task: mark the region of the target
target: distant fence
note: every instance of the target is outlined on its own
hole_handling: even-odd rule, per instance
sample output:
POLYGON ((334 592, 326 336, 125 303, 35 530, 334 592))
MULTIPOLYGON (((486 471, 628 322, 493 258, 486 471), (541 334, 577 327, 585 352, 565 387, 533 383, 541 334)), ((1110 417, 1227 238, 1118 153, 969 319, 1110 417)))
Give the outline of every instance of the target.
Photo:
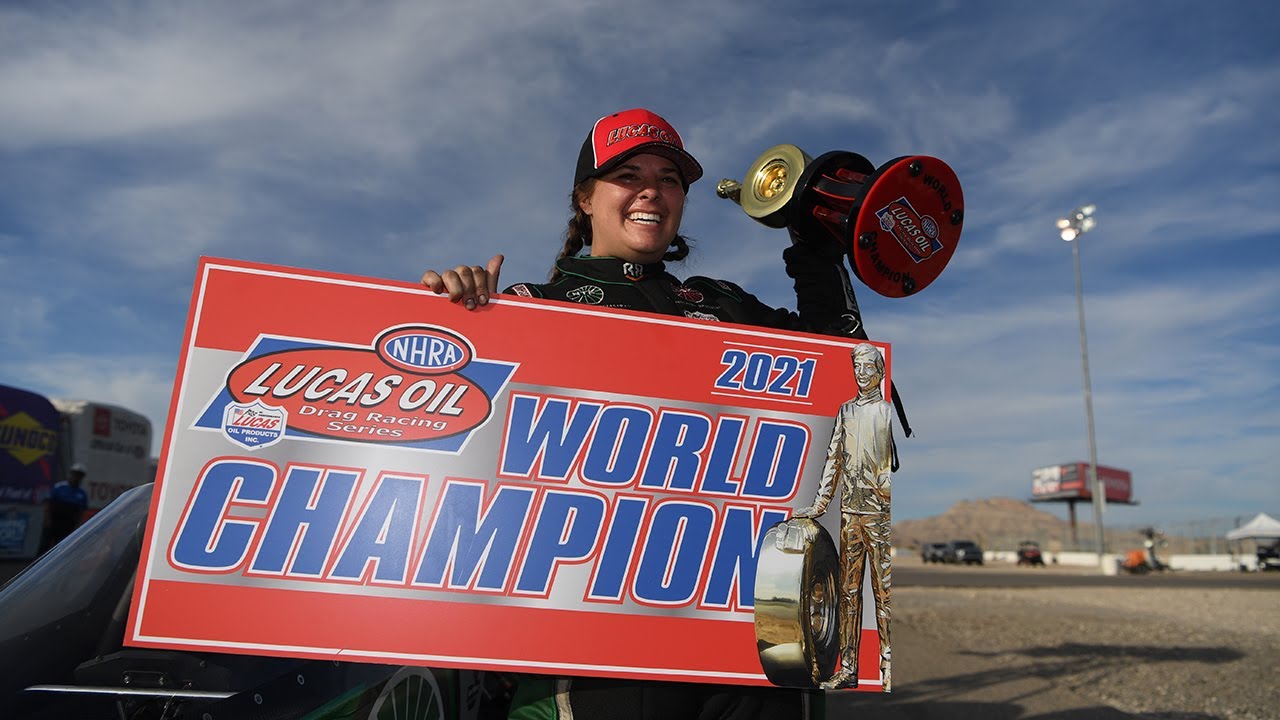
MULTIPOLYGON (((1252 541, 1227 541, 1224 534, 1252 519, 1251 515, 1242 516, 1207 518, 1202 520, 1157 525, 1156 529, 1164 534, 1158 551, 1162 556, 1177 555, 1214 555, 1254 557, 1257 544, 1252 541)), ((1019 534, 974 532, 967 536, 988 551, 1014 551, 1022 541, 1036 541, 1045 552, 1080 553, 1092 554, 1096 563, 1097 550, 1095 533, 1092 523, 1079 523, 1074 539, 1069 527, 1030 531, 1019 534)), ((1119 553, 1143 547, 1145 537, 1141 531, 1150 525, 1108 525, 1105 533, 1108 552, 1119 553)), ((959 538, 938 538, 942 541, 959 538)))
MULTIPOLYGON (((1160 554, 1161 560, 1175 570, 1208 571, 1253 571, 1258 568, 1255 555, 1223 554, 1160 554)), ((1052 552, 1044 554, 1046 563, 1053 565, 1096 568, 1100 565, 1097 552, 1052 552)), ((1014 551, 997 550, 984 552, 984 558, 991 562, 1016 562, 1016 555, 1014 551)), ((1122 554, 1108 553, 1106 557, 1108 562, 1115 566, 1124 559, 1122 554)))

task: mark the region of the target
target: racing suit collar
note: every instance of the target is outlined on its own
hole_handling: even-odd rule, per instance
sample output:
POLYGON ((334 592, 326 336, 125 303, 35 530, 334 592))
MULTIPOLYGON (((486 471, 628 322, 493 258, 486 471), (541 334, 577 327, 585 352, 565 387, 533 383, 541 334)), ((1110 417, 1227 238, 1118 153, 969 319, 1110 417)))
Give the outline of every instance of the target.
POLYGON ((648 278, 665 275, 665 265, 662 261, 646 264, 625 261, 615 257, 577 256, 561 258, 556 263, 562 273, 583 277, 600 282, 616 283, 623 282, 635 282, 648 278))

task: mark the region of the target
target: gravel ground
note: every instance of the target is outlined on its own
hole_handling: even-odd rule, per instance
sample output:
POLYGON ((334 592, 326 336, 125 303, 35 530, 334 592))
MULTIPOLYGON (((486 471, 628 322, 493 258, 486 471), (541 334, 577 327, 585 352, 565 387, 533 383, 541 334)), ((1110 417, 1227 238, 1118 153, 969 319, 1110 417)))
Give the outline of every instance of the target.
MULTIPOLYGON (((1215 589, 1190 581, 1187 587, 965 587, 897 584, 893 590, 893 693, 842 692, 830 695, 827 715, 830 720, 1130 720, 1137 717, 1176 720, 1280 720, 1280 584, 1251 589, 1215 589)), ((999 568, 938 568, 928 571, 954 574, 950 582, 999 568)), ((1023 570, 1038 575, 1095 573, 1064 569, 1023 570)), ((921 567, 916 559, 900 556, 894 565, 921 567)))
POLYGON ((1035 587, 964 588, 907 586, 893 589, 894 692, 888 697, 849 692, 828 703, 831 718, 966 718, 1082 720, 1086 718, 1280 719, 1280 592, 1270 589, 1035 587))

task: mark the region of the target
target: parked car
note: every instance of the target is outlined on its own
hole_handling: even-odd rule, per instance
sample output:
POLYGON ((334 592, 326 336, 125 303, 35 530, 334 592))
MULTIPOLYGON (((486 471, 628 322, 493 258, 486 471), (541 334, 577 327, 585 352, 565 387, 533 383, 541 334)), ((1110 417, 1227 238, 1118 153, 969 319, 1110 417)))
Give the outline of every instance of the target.
POLYGON ((1020 543, 1018 547, 1016 564, 1020 566, 1024 565, 1031 566, 1045 566, 1042 552, 1037 542, 1028 540, 1020 543))
POLYGON ((944 561, 944 555, 947 545, 946 543, 924 543, 921 548, 921 559, 923 563, 939 563, 944 561))
POLYGON ((1259 570, 1266 570, 1275 569, 1280 570, 1280 539, 1268 544, 1258 543, 1256 550, 1257 566, 1259 570))
POLYGON ((943 562, 959 564, 983 564, 983 549, 973 541, 965 540, 954 540, 947 543, 943 555, 943 562))

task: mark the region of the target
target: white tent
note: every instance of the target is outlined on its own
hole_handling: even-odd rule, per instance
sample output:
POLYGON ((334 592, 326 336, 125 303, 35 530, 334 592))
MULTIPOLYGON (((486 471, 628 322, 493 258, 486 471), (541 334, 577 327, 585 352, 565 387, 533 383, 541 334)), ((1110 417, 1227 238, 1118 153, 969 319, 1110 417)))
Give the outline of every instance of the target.
POLYGON ((1228 532, 1225 536, 1227 540, 1280 538, 1280 522, 1265 513, 1261 513, 1244 525, 1228 532))

